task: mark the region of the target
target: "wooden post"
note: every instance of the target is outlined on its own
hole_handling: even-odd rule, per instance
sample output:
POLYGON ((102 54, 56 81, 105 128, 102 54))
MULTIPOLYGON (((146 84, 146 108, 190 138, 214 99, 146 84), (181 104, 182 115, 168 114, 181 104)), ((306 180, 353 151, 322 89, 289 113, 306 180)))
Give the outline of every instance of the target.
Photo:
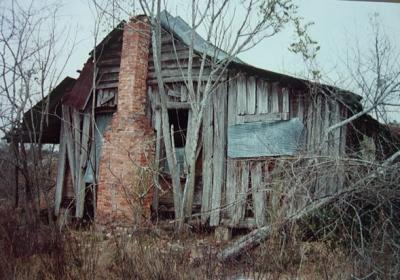
POLYGON ((226 117, 227 99, 226 101, 227 85, 224 83, 218 87, 216 92, 213 94, 214 100, 214 143, 213 154, 214 152, 213 161, 213 187, 211 204, 212 206, 212 210, 210 218, 210 225, 215 226, 219 224, 223 189, 225 181, 226 162, 225 164, 226 154, 226 117))
POLYGON ((66 153, 66 141, 64 133, 64 125, 62 124, 61 123, 60 134, 59 153, 58 158, 57 177, 56 181, 55 200, 55 215, 58 216, 62 199, 63 188, 64 182, 65 173, 66 153))
POLYGON ((84 204, 86 191, 86 187, 84 179, 84 174, 88 156, 88 146, 90 130, 90 121, 91 117, 89 113, 85 113, 83 117, 83 125, 81 133, 80 157, 79 161, 78 176, 78 180, 77 189, 78 191, 76 195, 76 217, 81 218, 83 217, 84 209, 84 204))
MULTIPOLYGON (((227 216, 230 220, 233 218, 235 210, 235 202, 237 190, 236 174, 236 161, 227 157, 227 168, 225 200, 227 207, 227 216)), ((231 79, 229 83, 229 93, 227 97, 228 99, 228 108, 227 112, 228 116, 228 126, 235 125, 236 123, 236 115, 237 83, 236 79, 231 79)), ((227 145, 229 140, 227 139, 227 145)))
POLYGON ((213 128, 213 106, 212 102, 208 102, 208 105, 204 108, 203 127, 203 165, 202 170, 203 186, 202 195, 201 216, 201 220, 203 224, 205 224, 210 215, 211 201, 211 197, 213 184, 212 180, 213 176, 213 142, 214 138, 213 137, 214 133, 213 128))

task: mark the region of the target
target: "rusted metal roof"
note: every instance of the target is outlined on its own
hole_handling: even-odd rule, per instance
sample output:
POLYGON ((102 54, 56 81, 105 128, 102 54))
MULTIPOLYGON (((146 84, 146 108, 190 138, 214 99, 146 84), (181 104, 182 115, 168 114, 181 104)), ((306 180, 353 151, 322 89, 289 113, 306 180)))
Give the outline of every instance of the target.
POLYGON ((63 98, 63 104, 77 109, 79 110, 83 110, 85 106, 91 92, 93 83, 93 74, 94 66, 93 62, 89 59, 85 64, 74 86, 70 92, 63 98))

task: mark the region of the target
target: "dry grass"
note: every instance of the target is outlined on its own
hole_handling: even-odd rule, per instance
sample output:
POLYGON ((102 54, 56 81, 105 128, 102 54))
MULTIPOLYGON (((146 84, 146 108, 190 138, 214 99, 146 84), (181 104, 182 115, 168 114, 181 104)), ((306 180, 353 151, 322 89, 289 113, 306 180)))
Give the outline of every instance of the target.
POLYGON ((69 230, 61 232, 39 222, 35 224, 29 224, 23 219, 24 213, 3 209, 0 215, 0 230, 1 234, 0 245, 0 279, 291 279, 297 276, 304 279, 323 279, 321 275, 338 271, 337 267, 331 265, 327 260, 332 257, 336 262, 340 261, 337 254, 333 254, 320 244, 283 242, 282 236, 272 239, 257 250, 246 255, 236 262, 221 264, 215 259, 215 254, 222 244, 215 243, 209 233, 198 233, 188 232, 184 236, 174 235, 157 229, 144 232, 111 232, 107 234, 102 234, 87 230, 69 230), (319 265, 329 263, 329 268, 319 265), (315 278, 303 278, 304 274, 315 278))
MULTIPOLYGON (((327 239, 318 241, 305 241, 304 228, 298 225, 277 231, 261 246, 255 250, 244 255, 238 260, 223 264, 216 260, 215 254, 224 244, 215 242, 211 232, 175 234, 157 228, 144 230, 111 232, 104 234, 88 230, 67 230, 60 232, 42 223, 27 223, 23 212, 10 209, 2 209, 0 216, 0 279, 261 279, 358 279, 350 275, 364 275, 362 260, 350 254, 343 245, 327 239)), ((375 276, 372 279, 384 279, 375 276)))

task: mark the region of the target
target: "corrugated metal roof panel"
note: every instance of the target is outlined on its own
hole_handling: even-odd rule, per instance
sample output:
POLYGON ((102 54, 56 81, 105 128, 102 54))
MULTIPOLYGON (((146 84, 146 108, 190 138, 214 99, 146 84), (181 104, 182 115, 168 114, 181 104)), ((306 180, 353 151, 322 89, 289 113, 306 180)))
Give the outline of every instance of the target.
POLYGON ((302 148, 305 142, 305 128, 303 124, 298 118, 295 118, 287 121, 267 122, 257 122, 233 125, 228 127, 228 156, 231 158, 247 158, 269 156, 294 155, 302 148))
MULTIPOLYGON (((188 46, 191 45, 191 39, 192 29, 180 16, 174 17, 165 10, 160 14, 160 20, 162 27, 170 32, 188 46)), ((194 39, 193 50, 201 54, 205 52, 208 56, 222 60, 228 58, 229 56, 226 52, 203 39, 197 32, 194 32, 194 39)), ((234 62, 243 64, 245 63, 236 57, 232 59, 234 62)))

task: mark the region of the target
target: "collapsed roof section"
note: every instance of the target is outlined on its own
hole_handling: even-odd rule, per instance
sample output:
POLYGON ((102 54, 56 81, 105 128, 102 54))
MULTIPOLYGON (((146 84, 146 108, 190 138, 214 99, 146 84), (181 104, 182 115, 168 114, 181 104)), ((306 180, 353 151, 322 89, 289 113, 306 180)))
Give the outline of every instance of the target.
POLYGON ((23 120, 18 132, 17 131, 9 132, 5 137, 9 142, 13 138, 18 141, 35 143, 40 141, 42 143, 59 143, 59 132, 61 121, 61 104, 63 97, 71 91, 76 81, 74 78, 67 77, 62 81, 51 91, 47 97, 41 100, 29 110, 24 113, 23 120), (42 123, 44 128, 40 129, 42 123))
POLYGON ((82 111, 85 107, 88 99, 92 90, 93 84, 93 78, 94 64, 90 58, 85 64, 78 78, 71 91, 64 96, 63 100, 63 104, 74 108, 82 111))

